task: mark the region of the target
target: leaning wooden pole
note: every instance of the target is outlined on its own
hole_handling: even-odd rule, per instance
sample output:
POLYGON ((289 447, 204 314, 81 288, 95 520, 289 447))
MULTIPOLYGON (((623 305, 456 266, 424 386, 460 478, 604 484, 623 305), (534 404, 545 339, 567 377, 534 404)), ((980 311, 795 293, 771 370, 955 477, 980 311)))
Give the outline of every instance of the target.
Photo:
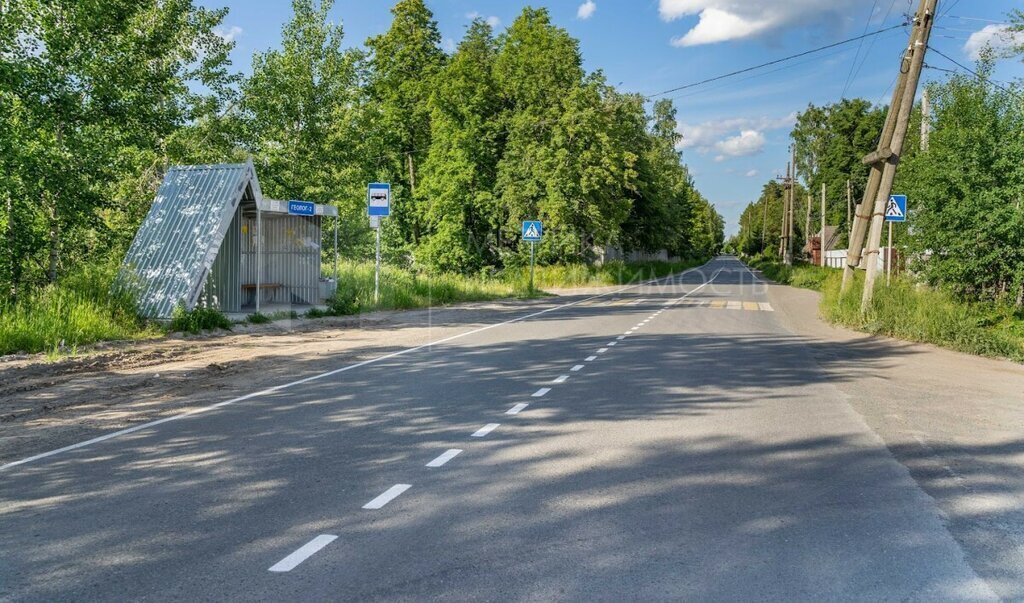
MULTIPOLYGON (((920 19, 915 19, 914 27, 911 33, 907 49, 901 60, 899 73, 880 138, 876 150, 863 159, 863 163, 870 166, 870 171, 862 202, 855 207, 853 225, 850 229, 847 259, 842 282, 841 292, 845 293, 851 285, 854 273, 861 261, 865 236, 876 196, 880 185, 882 172, 882 160, 891 154, 891 144, 896 124, 898 109, 901 104, 905 92, 911 54, 920 28, 920 19)), ((920 0, 918 14, 922 14, 929 0, 920 0)))
POLYGON ((891 145, 892 153, 885 162, 879 189, 876 195, 866 250, 867 268, 861 307, 862 312, 866 312, 871 303, 878 272, 878 257, 884 223, 884 214, 887 202, 891 192, 903 147, 907 134, 916 94, 924 64, 924 60, 937 8, 938 0, 923 0, 923 10, 916 16, 918 36, 912 49, 911 64, 906 83, 906 91, 901 100, 896 126, 891 145))

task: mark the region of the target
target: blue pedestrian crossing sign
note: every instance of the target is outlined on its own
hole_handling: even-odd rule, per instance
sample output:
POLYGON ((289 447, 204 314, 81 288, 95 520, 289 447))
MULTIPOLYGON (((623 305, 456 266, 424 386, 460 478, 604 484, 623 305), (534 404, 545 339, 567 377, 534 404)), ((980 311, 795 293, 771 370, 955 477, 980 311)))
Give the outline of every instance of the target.
POLYGON ((522 239, 526 242, 537 242, 541 241, 543 233, 542 221, 524 221, 522 228, 522 239))
POLYGON ((907 196, 903 195, 891 195, 886 205, 885 214, 885 221, 890 222, 905 222, 907 214, 907 196))

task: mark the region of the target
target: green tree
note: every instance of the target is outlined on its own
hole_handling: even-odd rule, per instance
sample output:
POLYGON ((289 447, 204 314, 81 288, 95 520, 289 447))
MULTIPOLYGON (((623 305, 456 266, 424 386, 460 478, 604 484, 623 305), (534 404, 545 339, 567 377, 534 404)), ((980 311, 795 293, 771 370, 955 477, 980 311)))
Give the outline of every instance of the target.
POLYGON ((419 154, 429 148, 431 137, 431 108, 429 102, 438 75, 446 62, 446 56, 440 47, 441 37, 433 15, 422 0, 400 0, 391 10, 394 18, 389 31, 368 40, 369 58, 367 90, 373 112, 370 135, 376 143, 372 154, 381 157, 376 169, 393 183, 393 221, 396 227, 387 231, 399 240, 391 242, 392 246, 407 245, 414 249, 423 231, 424 209, 415 205, 419 154))
MULTIPOLYGON (((884 122, 886 110, 872 106, 871 102, 861 99, 844 99, 840 102, 820 107, 811 105, 797 116, 797 121, 791 135, 795 145, 797 172, 817 202, 822 184, 826 186, 828 205, 827 222, 847 232, 847 179, 851 182, 853 202, 860 203, 866 185, 868 170, 860 163, 863 157, 874 150, 884 122)), ((815 222, 820 223, 819 211, 815 211, 816 204, 812 204, 812 215, 816 216, 815 222)), ((805 203, 805 196, 798 199, 805 203)))
POLYGON ((501 121, 495 117, 501 114, 501 101, 493 75, 497 46, 491 27, 481 19, 473 21, 457 51, 437 78, 434 92, 430 100, 432 132, 430 150, 421 169, 421 185, 415 198, 423 209, 425 237, 417 252, 417 259, 434 270, 472 272, 497 261, 494 232, 494 202, 493 191, 500 152, 501 121))
POLYGON ((4 144, 3 212, 10 245, 4 245, 7 288, 16 292, 24 282, 53 281, 78 261, 116 254, 134 234, 131 229, 149 203, 119 197, 121 181, 153 168, 169 137, 198 114, 207 99, 225 87, 228 43, 214 33, 226 12, 196 8, 190 0, 145 1, 130 0, 20 0, 3 4, 0 74, 3 78, 4 144))
POLYGON ((993 61, 990 54, 976 68, 981 77, 955 75, 929 89, 933 104, 932 133, 928 152, 921 152, 912 144, 898 171, 896 188, 909 196, 909 230, 898 238, 908 240, 917 271, 930 283, 945 286, 970 299, 993 299, 1008 298, 1019 306, 1024 304, 1024 136, 1024 109, 1019 90, 1007 90, 992 85, 987 81, 992 72, 993 61))

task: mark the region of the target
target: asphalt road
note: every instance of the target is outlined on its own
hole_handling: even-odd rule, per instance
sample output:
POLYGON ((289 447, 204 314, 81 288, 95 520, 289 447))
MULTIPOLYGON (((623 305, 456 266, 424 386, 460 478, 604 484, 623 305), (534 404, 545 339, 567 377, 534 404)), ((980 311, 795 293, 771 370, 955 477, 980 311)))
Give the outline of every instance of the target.
POLYGON ((460 337, 403 352, 197 414, 0 470, 0 599, 21 601, 96 600, 493 600, 675 601, 680 600, 995 600, 991 585, 975 573, 937 506, 816 363, 808 347, 782 325, 760 282, 736 259, 721 258, 681 276, 616 292, 524 304, 524 320, 470 328, 460 337))

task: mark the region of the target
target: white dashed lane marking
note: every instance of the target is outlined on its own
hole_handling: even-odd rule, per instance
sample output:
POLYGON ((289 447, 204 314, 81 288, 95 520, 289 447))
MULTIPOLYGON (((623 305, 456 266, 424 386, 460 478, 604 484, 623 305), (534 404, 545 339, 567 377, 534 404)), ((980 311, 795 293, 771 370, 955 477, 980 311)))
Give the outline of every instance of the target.
POLYGON ((531 396, 537 398, 545 396, 547 393, 551 391, 551 388, 541 388, 533 394, 531 396))
POLYGON ((609 347, 613 347, 617 345, 617 341, 612 341, 614 342, 610 342, 607 344, 605 344, 609 347))
POLYGON ((501 425, 496 423, 492 423, 486 425, 478 430, 472 434, 472 437, 479 438, 485 437, 501 425))
POLYGON ((409 489, 412 486, 408 484, 396 484, 380 495, 362 507, 364 509, 373 510, 380 509, 409 489))
POLYGON ((583 369, 585 365, 576 365, 569 370, 572 372, 577 372, 583 369))
POLYGON ((504 413, 507 415, 516 415, 526 409, 530 405, 526 403, 519 403, 514 406, 504 413))
POLYGON ((427 464, 426 467, 435 468, 443 466, 463 451, 460 449, 450 449, 427 464))
POLYGON ((289 572, 310 557, 338 538, 336 535, 329 535, 326 534, 318 536, 295 551, 268 569, 272 572, 289 572))
POLYGON ((554 379, 552 383, 559 384, 563 383, 569 379, 569 375, 562 375, 554 379))
POLYGON ((585 359, 586 362, 591 362, 597 359, 597 356, 590 356, 585 359))
POLYGON ((597 354, 602 354, 608 351, 608 348, 599 348, 601 349, 597 350, 597 354))

